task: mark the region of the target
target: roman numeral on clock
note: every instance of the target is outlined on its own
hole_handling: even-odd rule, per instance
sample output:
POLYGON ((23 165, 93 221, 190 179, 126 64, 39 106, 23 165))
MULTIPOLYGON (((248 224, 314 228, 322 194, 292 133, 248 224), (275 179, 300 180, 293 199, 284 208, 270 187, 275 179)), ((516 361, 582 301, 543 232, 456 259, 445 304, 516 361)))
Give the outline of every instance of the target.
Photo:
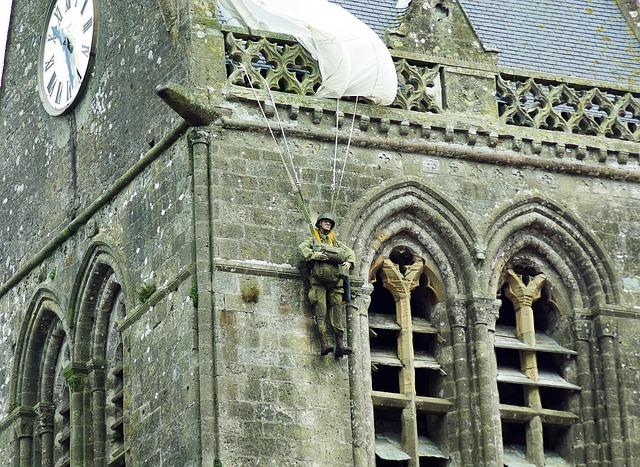
POLYGON ((55 100, 56 104, 60 104, 61 97, 62 93, 62 82, 58 82, 58 83, 55 100))
POLYGON ((52 95, 57 81, 57 77, 55 71, 54 71, 47 85, 47 91, 50 97, 52 95))
POLYGON ((71 99, 72 95, 73 88, 69 80, 67 80, 66 83, 66 100, 68 101, 71 99))
POLYGON ((52 56, 47 62, 46 60, 44 67, 45 71, 48 71, 54 64, 54 57, 52 56))
POLYGON ((71 0, 66 0, 65 2, 65 6, 66 10, 64 11, 68 11, 71 7, 71 0))
POLYGON ((60 10, 59 6, 56 6, 53 13, 56 18, 58 21, 58 23, 60 23, 62 19, 62 14, 60 10))
POLYGON ((84 24, 83 28, 83 32, 85 33, 91 29, 92 25, 93 18, 89 18, 89 20, 84 24))
POLYGON ((87 58, 89 55, 90 50, 89 46, 83 45, 82 44, 81 51, 87 58))

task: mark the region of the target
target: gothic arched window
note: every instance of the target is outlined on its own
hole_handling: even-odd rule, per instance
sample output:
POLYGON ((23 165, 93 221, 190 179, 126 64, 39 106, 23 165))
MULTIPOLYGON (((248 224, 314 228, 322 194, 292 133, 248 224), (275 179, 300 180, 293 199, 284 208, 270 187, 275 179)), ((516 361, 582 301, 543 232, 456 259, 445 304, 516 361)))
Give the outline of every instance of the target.
POLYGON ((560 316, 546 276, 530 268, 516 267, 507 270, 500 294, 502 303, 496 325, 495 349, 505 465, 570 465, 571 453, 570 427, 579 420, 577 414, 571 411, 570 399, 580 387, 566 380, 567 369, 575 358, 576 352, 560 345, 554 336, 560 316))
POLYGON ((442 298, 443 287, 435 273, 425 264, 425 260, 417 257, 407 248, 401 246, 392 249, 388 257, 379 257, 372 266, 371 281, 374 287, 369 308, 369 317, 372 394, 377 465, 405 465, 410 462, 414 465, 447 465, 446 444, 447 431, 444 417, 453 405, 445 397, 444 391, 445 373, 441 364, 439 332, 434 321, 434 310, 442 298))

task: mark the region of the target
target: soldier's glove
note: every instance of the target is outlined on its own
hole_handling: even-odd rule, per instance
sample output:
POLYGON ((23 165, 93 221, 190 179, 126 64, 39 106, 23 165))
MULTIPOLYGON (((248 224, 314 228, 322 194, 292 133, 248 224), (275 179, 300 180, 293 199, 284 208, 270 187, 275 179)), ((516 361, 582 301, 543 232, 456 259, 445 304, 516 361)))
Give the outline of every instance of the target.
POLYGON ((312 261, 313 260, 320 261, 325 261, 329 258, 328 257, 324 252, 313 252, 311 256, 312 261))

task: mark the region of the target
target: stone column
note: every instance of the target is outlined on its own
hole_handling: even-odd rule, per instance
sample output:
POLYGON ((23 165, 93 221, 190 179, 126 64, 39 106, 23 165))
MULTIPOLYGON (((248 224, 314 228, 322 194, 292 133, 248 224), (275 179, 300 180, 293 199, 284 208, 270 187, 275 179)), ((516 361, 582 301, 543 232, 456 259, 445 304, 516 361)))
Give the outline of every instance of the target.
POLYGON ((55 406, 50 403, 40 402, 34 407, 35 415, 35 434, 40 437, 41 451, 41 465, 44 467, 53 467, 54 463, 54 448, 53 444, 54 420, 55 406))
POLYGON ((70 463, 71 467, 84 467, 85 426, 84 419, 84 391, 85 387, 86 371, 71 364, 63 371, 68 384, 70 397, 70 463))
POLYGON ((581 456, 576 451, 576 457, 583 461, 578 463, 583 463, 589 466, 595 467, 600 466, 597 438, 597 428, 594 419, 594 402, 592 370, 590 355, 590 344, 592 323, 585 319, 576 319, 573 324, 576 341, 577 360, 578 370, 578 382, 582 389, 580 392, 580 412, 582 421, 583 441, 583 452, 581 456))
POLYGON ((19 466, 29 466, 33 465, 32 457, 33 445, 34 412, 31 407, 21 407, 17 409, 16 424, 16 435, 19 441, 19 466))
POLYGON ((465 302, 461 299, 452 299, 447 302, 447 310, 451 330, 454 365, 454 370, 459 437, 459 446, 462 466, 474 466, 473 458, 474 442, 472 428, 472 418, 470 400, 469 372, 467 350, 467 311, 465 302))
POLYGON ((215 314, 213 296, 213 240, 211 223, 210 186, 210 152, 211 134, 206 128, 196 127, 189 132, 188 137, 192 161, 194 246, 193 250, 195 270, 195 279, 198 292, 198 301, 194 327, 197 331, 197 340, 199 377, 198 383, 200 419, 200 445, 203 465, 211 465, 220 460, 217 407, 216 359, 214 346, 215 338, 215 314))
POLYGON ((418 262, 413 265, 407 266, 407 270, 403 276, 398 267, 389 259, 385 259, 381 271, 384 287, 390 291, 395 301, 396 319, 400 327, 398 342, 398 356, 402 365, 400 372, 400 391, 409 401, 402 410, 402 420, 403 428, 402 444, 403 450, 412 457, 408 462, 409 467, 417 466, 419 458, 417 425, 413 422, 417 419, 415 383, 414 355, 411 308, 411 290, 416 286, 423 263, 418 262))
POLYGON ((499 404, 499 398, 497 388, 497 372, 494 348, 495 336, 495 324, 499 311, 500 301, 492 297, 475 297, 471 305, 474 330, 474 345, 475 359, 477 366, 477 375, 480 411, 479 427, 482 435, 482 446, 484 454, 484 465, 503 465, 503 452, 501 434, 501 426, 499 404))
MULTIPOLYGON (((528 283, 524 283, 521 276, 510 269, 507 272, 507 284, 506 295, 514 304, 516 315, 516 333, 518 338, 526 344, 532 347, 536 345, 534 319, 532 306, 533 302, 539 299, 547 278, 542 274, 533 277, 528 283)), ((544 447, 542 419, 539 414, 542 408, 540 393, 537 387, 526 387, 525 392, 528 406, 534 410, 538 415, 533 416, 529 422, 529 426, 526 433, 527 439, 527 453, 530 460, 537 465, 544 465, 544 447)), ((521 370, 533 381, 538 381, 538 371, 535 351, 521 351, 521 370)))
POLYGON ((610 448, 611 460, 612 467, 621 467, 625 465, 625 460, 624 443, 622 434, 620 414, 619 392, 616 357, 615 356, 615 348, 616 328, 615 323, 612 319, 601 316, 596 319, 596 329, 597 337, 600 349, 600 355, 603 377, 607 423, 608 440, 610 448))
POLYGON ((360 288, 356 290, 356 296, 352 306, 348 307, 347 320, 349 344, 354 351, 349 357, 349 364, 350 368, 349 375, 351 395, 351 416, 353 439, 353 446, 354 466, 359 467, 375 465, 375 436, 373 426, 373 412, 370 400, 371 394, 371 363, 369 349, 369 338, 368 311, 371 300, 373 285, 367 283, 360 288))
POLYGON ((105 363, 101 361, 94 361, 89 376, 91 383, 91 403, 93 418, 93 456, 95 465, 102 465, 106 459, 107 436, 106 423, 106 402, 105 379, 105 363))

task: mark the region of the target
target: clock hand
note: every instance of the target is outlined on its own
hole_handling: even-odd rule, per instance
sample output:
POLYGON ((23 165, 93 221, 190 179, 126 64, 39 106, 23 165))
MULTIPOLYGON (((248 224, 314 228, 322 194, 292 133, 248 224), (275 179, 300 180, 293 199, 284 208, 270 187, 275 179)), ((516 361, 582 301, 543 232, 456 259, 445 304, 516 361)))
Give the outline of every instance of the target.
POLYGON ((65 61, 67 66, 70 83, 72 88, 74 87, 74 79, 75 77, 73 73, 71 61, 71 54, 73 47, 67 35, 62 43, 65 56, 65 61))
POLYGON ((61 30, 56 26, 53 26, 52 29, 52 36, 53 38, 58 40, 60 44, 63 44, 63 37, 64 37, 61 30))

